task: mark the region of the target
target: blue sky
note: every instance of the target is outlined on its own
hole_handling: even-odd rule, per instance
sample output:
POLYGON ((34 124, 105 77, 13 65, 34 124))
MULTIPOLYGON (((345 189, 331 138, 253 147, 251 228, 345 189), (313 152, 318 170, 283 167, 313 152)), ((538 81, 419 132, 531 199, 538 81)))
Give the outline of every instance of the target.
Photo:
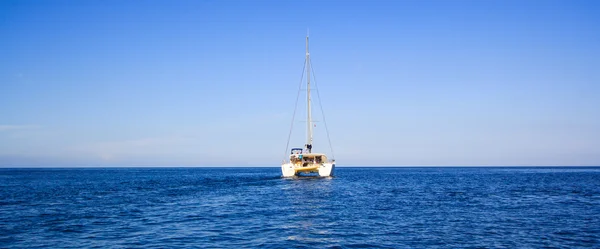
MULTIPOLYGON (((595 1, 61 1, 0 1, 0 166, 278 166, 283 157, 304 57, 304 37, 310 28, 312 62, 337 161, 340 166, 381 165, 397 166, 558 165, 600 165, 600 4, 595 1)), ((314 150, 330 153, 322 123, 317 123, 314 150)), ((303 146, 305 137, 304 123, 295 122, 291 146, 303 146)), ((322 120, 319 106, 315 105, 315 119, 322 120)), ((296 121, 304 120, 305 110, 299 110, 296 121)))

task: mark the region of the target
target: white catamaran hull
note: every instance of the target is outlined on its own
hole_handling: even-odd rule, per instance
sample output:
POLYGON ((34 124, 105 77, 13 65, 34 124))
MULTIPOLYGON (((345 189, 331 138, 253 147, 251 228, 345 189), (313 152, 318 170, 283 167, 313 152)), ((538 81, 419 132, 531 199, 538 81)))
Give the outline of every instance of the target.
POLYGON ((335 167, 335 163, 323 163, 315 167, 310 167, 310 171, 308 167, 298 167, 291 163, 286 163, 281 165, 282 173, 283 177, 292 177, 296 176, 301 173, 315 173, 315 172, 319 174, 319 176, 324 177, 333 176, 334 169, 335 167))
POLYGON ((333 176, 334 169, 335 167, 335 163, 323 163, 321 167, 319 167, 319 175, 323 177, 329 176, 333 176))

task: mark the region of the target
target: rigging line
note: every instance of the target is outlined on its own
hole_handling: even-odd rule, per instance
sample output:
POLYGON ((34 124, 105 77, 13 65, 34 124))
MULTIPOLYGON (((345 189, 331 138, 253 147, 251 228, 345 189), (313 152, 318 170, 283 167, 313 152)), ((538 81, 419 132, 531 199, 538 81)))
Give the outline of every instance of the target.
MULTIPOLYGON (((324 123, 327 136, 327 137, 332 155, 332 159, 336 159, 335 158, 334 152, 330 137, 327 124, 325 117, 321 100, 320 96, 320 92, 318 88, 318 86, 315 75, 314 71, 314 67, 311 67, 311 71, 317 94, 317 97, 319 102, 319 106, 321 110, 321 113, 323 117, 323 123, 324 123)), ((312 61, 310 58, 310 62, 312 66, 312 61)))
POLYGON ((285 161, 288 151, 290 139, 291 139, 292 131, 297 109, 299 97, 301 92, 302 83, 306 66, 306 59, 305 59, 301 77, 298 87, 297 97, 296 98, 294 110, 291 123, 290 130, 288 136, 286 147, 284 155, 284 161, 285 161))

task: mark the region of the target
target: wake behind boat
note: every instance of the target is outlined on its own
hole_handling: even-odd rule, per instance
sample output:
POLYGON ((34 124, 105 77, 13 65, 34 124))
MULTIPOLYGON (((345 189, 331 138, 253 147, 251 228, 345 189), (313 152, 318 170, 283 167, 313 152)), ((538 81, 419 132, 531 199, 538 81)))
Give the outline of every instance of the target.
MULTIPOLYGON (((288 160, 284 160, 281 166, 283 177, 291 177, 303 174, 312 174, 316 173, 322 177, 332 176, 335 168, 335 160, 329 160, 325 153, 312 153, 313 141, 313 126, 311 104, 311 91, 310 76, 311 68, 309 48, 309 38, 307 35, 306 40, 306 60, 305 64, 307 77, 307 141, 304 148, 292 148, 288 160)), ((289 136, 288 138, 288 146, 289 144, 289 136)))

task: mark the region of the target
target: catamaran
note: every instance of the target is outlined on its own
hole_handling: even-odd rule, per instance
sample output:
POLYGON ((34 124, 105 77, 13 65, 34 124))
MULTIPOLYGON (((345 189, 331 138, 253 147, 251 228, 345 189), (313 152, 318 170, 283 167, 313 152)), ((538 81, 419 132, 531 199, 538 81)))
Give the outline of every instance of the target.
MULTIPOLYGON (((284 160, 281 166, 283 177, 291 177, 306 174, 317 174, 322 177, 333 176, 335 165, 335 160, 328 160, 326 154, 322 153, 315 153, 312 151, 313 143, 313 125, 311 105, 311 63, 309 49, 309 38, 307 34, 306 41, 306 59, 305 64, 307 79, 307 141, 303 148, 292 148, 288 160, 284 160)), ((328 138, 329 140, 329 134, 327 128, 326 129, 328 138)), ((294 123, 292 119, 292 128, 294 123)), ((288 138, 288 147, 289 145, 289 136, 288 138)))

